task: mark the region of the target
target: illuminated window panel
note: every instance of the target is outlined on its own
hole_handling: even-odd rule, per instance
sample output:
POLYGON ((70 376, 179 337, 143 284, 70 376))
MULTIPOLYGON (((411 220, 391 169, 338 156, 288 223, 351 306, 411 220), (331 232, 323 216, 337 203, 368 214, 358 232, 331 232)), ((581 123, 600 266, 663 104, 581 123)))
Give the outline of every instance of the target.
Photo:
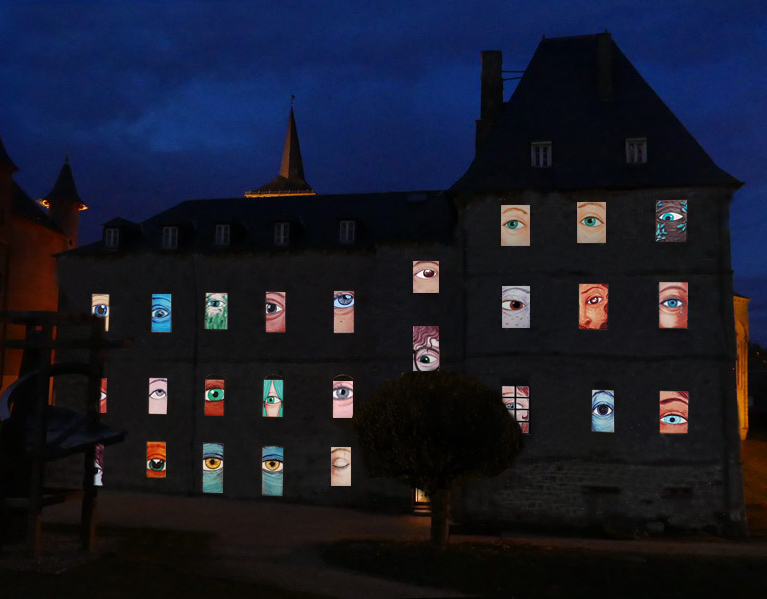
POLYGON ((283 417, 284 388, 283 379, 265 379, 263 390, 263 417, 283 417))
POLYGON ((614 433, 614 415, 615 409, 614 390, 592 390, 592 432, 605 432, 614 433))
POLYGON ((277 446, 265 446, 262 450, 262 495, 267 496, 283 496, 283 458, 284 454, 283 447, 277 446))
POLYGON ((530 328, 530 286, 502 286, 502 328, 530 328))
POLYGON ((218 330, 226 330, 228 327, 228 293, 206 293, 205 300, 205 329, 218 330))
POLYGON ((103 487, 104 454, 104 444, 97 444, 95 447, 94 470, 94 486, 103 487))
POLYGON ((107 378, 102 378, 100 385, 100 391, 99 410, 101 414, 107 414, 107 378))
POLYGON ((502 398, 505 405, 510 416, 518 422, 523 434, 530 434, 530 399, 529 386, 502 386, 502 398))
POLYGON ((669 434, 686 434, 688 430, 689 402, 689 392, 683 391, 660 391, 660 433, 669 434))
POLYGON ((355 296, 354 291, 342 290, 333 292, 334 322, 334 333, 354 333, 355 296))
POLYGON ((439 370, 440 364, 439 337, 439 326, 413 326, 413 371, 434 371, 439 370))
POLYGON ((168 396, 168 386, 166 378, 159 378, 149 377, 148 410, 148 414, 167 414, 168 396))
POLYGON ((266 323, 265 328, 267 333, 285 333, 285 316, 286 296, 286 292, 266 292, 266 307, 265 311, 266 323))
POLYGON ((203 443, 203 450, 202 477, 202 487, 203 493, 223 493, 224 463, 224 445, 216 443, 203 443))
POLYGON ((335 378, 333 382, 333 418, 353 418, 353 402, 354 398, 353 387, 353 380, 349 376, 342 375, 335 378))
POLYGON ((331 447, 331 471, 330 482, 331 486, 351 486, 351 447, 331 447))
POLYGON ((109 294, 92 294, 92 313, 98 317, 103 318, 104 320, 105 331, 109 331, 110 302, 110 298, 109 294))
POLYGON ((656 233, 656 241, 663 242, 685 242, 687 239, 686 227, 687 223, 687 200, 671 200, 657 201, 655 207, 656 233))
POLYGON ((171 333, 171 294, 153 294, 152 299, 151 324, 151 329, 153 333, 171 333))
POLYGON ((530 236, 531 216, 530 205, 501 205, 501 246, 530 246, 530 236))
POLYGON ((221 379, 205 379, 204 404, 204 415, 209 416, 224 416, 225 387, 225 380, 221 379))
POLYGON ((166 478, 167 463, 166 462, 166 442, 147 442, 147 453, 146 474, 147 478, 166 478))
POLYGON ((439 293, 439 261, 413 261, 413 293, 439 293))
POLYGON ((579 329, 599 329, 606 330, 608 327, 608 285, 600 284, 579 284, 579 329))
POLYGON ((581 244, 596 243, 606 243, 606 202, 577 202, 577 243, 581 244))
POLYGON ((664 282, 659 284, 659 328, 669 328, 688 329, 688 283, 684 282, 664 282))

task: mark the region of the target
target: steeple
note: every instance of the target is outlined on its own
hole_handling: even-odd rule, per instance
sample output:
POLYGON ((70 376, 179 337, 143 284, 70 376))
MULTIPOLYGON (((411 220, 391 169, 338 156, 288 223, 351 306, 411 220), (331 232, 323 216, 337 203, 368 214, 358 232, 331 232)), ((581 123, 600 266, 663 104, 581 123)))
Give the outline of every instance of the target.
POLYGON ((297 128, 291 99, 291 105, 285 142, 279 174, 276 178, 255 190, 245 192, 245 197, 260 197, 302 195, 317 195, 305 179, 297 128))
POLYGON ((77 238, 79 226, 79 212, 88 208, 79 196, 67 155, 53 188, 39 203, 49 209, 51 218, 66 234, 74 240, 77 238))

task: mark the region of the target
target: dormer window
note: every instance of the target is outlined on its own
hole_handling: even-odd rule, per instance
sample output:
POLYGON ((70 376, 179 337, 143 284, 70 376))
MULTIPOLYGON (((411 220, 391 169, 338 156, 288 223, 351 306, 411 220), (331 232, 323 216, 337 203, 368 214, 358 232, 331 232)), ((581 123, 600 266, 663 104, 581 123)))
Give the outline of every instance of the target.
POLYGON ((215 245, 221 247, 225 247, 230 245, 230 229, 231 229, 229 224, 217 224, 215 230, 215 245))
POLYGON ((628 138, 625 140, 626 162, 628 164, 645 164, 647 161, 647 138, 628 138))
POLYGON ((119 228, 115 227, 110 227, 105 229, 104 238, 104 247, 110 249, 115 249, 119 247, 119 228))
POLYGON ((550 167, 552 163, 552 143, 549 141, 544 141, 540 142, 531 142, 531 165, 536 168, 543 168, 550 167))
POLYGON ((356 222, 353 220, 340 220, 339 237, 339 242, 346 244, 353 244, 356 240, 356 222))
POLYGON ((290 223, 286 222, 279 222, 275 223, 274 230, 274 244, 277 246, 287 246, 289 243, 290 223))
POLYGON ((162 249, 167 250, 173 250, 177 249, 178 245, 178 226, 166 226, 162 228, 162 249))

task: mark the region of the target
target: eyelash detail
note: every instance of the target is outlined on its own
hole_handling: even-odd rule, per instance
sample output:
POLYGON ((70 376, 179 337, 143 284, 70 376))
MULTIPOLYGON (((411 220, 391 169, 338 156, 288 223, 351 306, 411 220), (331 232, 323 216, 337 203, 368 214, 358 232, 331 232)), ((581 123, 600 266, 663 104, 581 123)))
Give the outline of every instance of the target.
POLYGON ((273 302, 266 302, 266 313, 269 314, 274 314, 280 311, 284 311, 284 308, 278 304, 273 302), (271 305, 271 310, 270 308, 271 305))
POLYGON ((425 268, 413 274, 414 278, 415 277, 423 279, 429 279, 440 276, 437 270, 425 268))
POLYGON ((515 311, 523 310, 526 306, 526 304, 519 300, 511 299, 509 300, 502 300, 502 308, 506 310, 515 311))
POLYGON ((680 425, 688 422, 687 419, 680 415, 676 414, 667 414, 660 419, 660 421, 666 424, 675 425, 680 425))
POLYGON ((675 297, 670 297, 660 302, 662 306, 671 309, 676 309, 681 308, 686 304, 682 299, 675 297), (674 303, 674 305, 670 304, 674 303))
POLYGON ((596 227, 604 224, 602 220, 597 217, 593 216, 589 216, 582 219, 579 223, 589 227, 596 227), (590 223, 586 221, 597 221, 590 223))
POLYGON ((525 223, 521 221, 516 219, 512 219, 503 224, 503 226, 511 230, 518 230, 526 227, 525 223))

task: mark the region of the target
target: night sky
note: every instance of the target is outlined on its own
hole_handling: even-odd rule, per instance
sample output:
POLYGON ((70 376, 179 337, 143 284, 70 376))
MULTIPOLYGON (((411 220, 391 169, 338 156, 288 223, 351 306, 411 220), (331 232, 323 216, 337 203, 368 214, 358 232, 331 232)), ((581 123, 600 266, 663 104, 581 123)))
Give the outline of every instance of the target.
MULTIPOLYGON (((480 50, 502 49, 505 69, 525 69, 541 38, 610 31, 618 45, 719 166, 747 184, 735 196, 731 219, 736 291, 751 298, 751 338, 767 345, 767 141, 767 2, 726 0, 545 2, 541 0, 477 2, 394 0, 379 3, 263 1, 72 1, 0 0, 0 135, 20 171, 15 178, 34 199, 48 193, 68 152, 81 196, 92 209, 82 214, 80 243, 99 239, 102 223, 118 215, 140 221, 185 199, 237 196, 272 179, 278 172, 291 94, 296 96, 295 107, 307 180, 321 194, 449 188, 467 168, 473 156, 475 119, 479 117, 480 50)), ((505 100, 513 90, 515 82, 507 82, 505 100)))

